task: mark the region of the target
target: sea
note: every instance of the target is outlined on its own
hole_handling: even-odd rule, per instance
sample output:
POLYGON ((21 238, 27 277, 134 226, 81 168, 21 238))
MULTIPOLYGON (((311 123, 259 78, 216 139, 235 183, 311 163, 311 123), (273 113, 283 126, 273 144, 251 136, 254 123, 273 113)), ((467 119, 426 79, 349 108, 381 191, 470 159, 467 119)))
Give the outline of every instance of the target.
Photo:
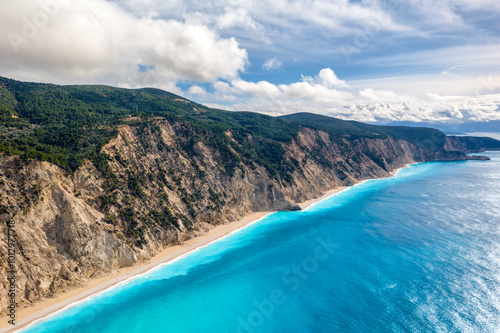
POLYGON ((330 197, 301 212, 277 212, 233 234, 176 261, 149 272, 82 303, 65 310, 30 327, 23 332, 115 333, 136 332, 245 332, 500 332, 500 152, 486 152, 492 161, 437 162, 415 164, 403 169, 393 178, 369 180, 330 197))

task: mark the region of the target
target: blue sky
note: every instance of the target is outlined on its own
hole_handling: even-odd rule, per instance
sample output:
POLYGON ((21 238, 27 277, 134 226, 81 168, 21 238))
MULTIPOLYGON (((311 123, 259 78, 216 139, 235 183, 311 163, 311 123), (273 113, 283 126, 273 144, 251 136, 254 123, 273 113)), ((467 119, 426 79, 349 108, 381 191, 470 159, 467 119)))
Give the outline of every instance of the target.
POLYGON ((500 120, 500 3, 495 0, 406 0, 394 1, 372 0, 351 1, 343 0, 320 1, 316 0, 293 1, 289 0, 262 1, 138 0, 17 0, 0 3, 0 75, 18 79, 65 84, 95 83, 134 88, 152 86, 168 90, 209 106, 235 110, 250 110, 274 115, 306 111, 365 121, 399 121, 458 122, 500 120))

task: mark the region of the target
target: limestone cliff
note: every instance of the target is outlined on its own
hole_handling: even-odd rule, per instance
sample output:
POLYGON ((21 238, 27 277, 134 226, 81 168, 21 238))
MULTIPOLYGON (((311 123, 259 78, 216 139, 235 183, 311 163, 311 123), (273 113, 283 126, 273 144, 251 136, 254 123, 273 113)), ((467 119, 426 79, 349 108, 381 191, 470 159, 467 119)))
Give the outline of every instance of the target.
MULTIPOLYGON (((0 154, 0 206, 2 220, 0 230, 0 285, 8 286, 6 259, 7 249, 6 222, 15 221, 18 274, 17 284, 18 298, 22 306, 84 284, 90 279, 108 274, 115 269, 131 265, 151 257, 165 247, 204 233, 207 229, 207 223, 213 225, 233 221, 253 211, 298 210, 296 203, 320 196, 325 191, 343 185, 351 185, 360 179, 388 177, 391 170, 416 161, 464 159, 464 153, 426 150, 402 140, 369 138, 351 140, 341 137, 333 137, 319 130, 303 127, 291 142, 283 144, 285 173, 254 161, 251 156, 242 156, 232 148, 234 167, 230 169, 224 156, 227 152, 209 142, 209 134, 197 127, 181 121, 157 119, 137 126, 127 125, 120 127, 118 136, 102 148, 99 163, 87 161, 74 172, 70 173, 50 163, 0 154)), ((8 300, 6 288, 0 288, 0 306, 3 314, 8 300)), ((234 140, 230 130, 224 134, 237 145, 241 144, 234 140)), ((249 134, 245 141, 251 144, 254 138, 249 134)))

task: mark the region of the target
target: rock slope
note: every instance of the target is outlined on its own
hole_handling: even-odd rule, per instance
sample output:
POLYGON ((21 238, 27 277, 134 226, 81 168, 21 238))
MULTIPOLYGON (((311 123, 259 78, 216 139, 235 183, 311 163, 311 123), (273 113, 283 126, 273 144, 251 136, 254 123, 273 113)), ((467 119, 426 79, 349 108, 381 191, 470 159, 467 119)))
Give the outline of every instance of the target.
MULTIPOLYGON (((232 152, 237 162, 235 169, 227 169, 225 151, 207 143, 207 134, 200 128, 181 121, 157 119, 143 123, 139 126, 127 125, 120 127, 118 136, 103 147, 97 164, 87 161, 72 174, 50 163, 0 154, 0 254, 1 258, 0 279, 0 307, 3 315, 9 300, 7 293, 7 222, 15 221, 18 275, 17 281, 18 301, 23 306, 85 284, 89 279, 105 275, 118 268, 132 265, 149 258, 168 246, 204 233, 212 225, 234 221, 246 214, 257 211, 298 210, 296 203, 317 197, 326 191, 344 185, 351 185, 362 179, 388 177, 391 171, 408 163, 423 161, 466 159, 465 154, 453 151, 434 151, 421 148, 402 140, 362 138, 355 140, 330 136, 319 130, 302 127, 294 140, 282 144, 287 174, 273 174, 272 169, 232 152)), ((248 134, 247 143, 252 144, 253 137, 248 134)), ((224 133, 233 141, 231 131, 224 133)))

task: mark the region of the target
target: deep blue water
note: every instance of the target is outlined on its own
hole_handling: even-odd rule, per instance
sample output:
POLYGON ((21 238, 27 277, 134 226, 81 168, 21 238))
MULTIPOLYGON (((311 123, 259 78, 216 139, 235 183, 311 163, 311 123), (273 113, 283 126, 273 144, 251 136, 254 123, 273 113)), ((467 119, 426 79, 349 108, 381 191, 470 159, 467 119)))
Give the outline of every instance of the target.
POLYGON ((395 178, 368 181, 330 198, 304 211, 277 213, 239 232, 178 261, 59 314, 31 328, 28 332, 277 332, 500 332, 500 152, 487 153, 493 161, 477 161, 417 164, 403 170, 395 178))

